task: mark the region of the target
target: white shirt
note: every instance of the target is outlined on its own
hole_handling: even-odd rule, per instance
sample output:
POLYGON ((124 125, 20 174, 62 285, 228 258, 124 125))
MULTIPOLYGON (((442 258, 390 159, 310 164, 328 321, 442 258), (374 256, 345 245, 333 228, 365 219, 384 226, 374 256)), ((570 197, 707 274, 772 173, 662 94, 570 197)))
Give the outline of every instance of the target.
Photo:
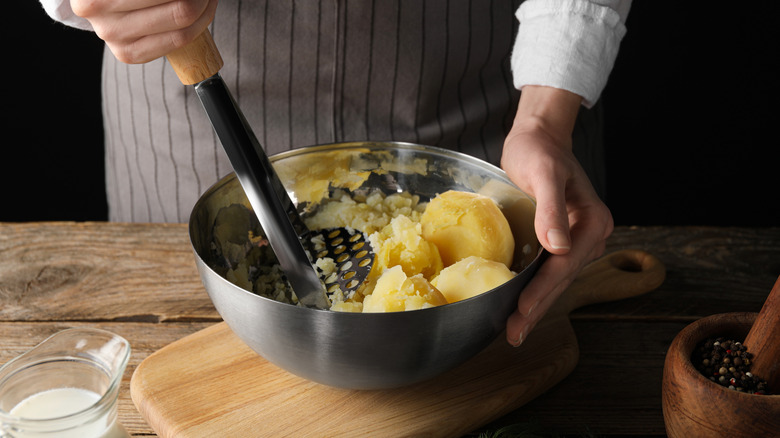
MULTIPOLYGON (((590 107, 597 101, 606 84, 618 52, 619 44, 626 32, 625 22, 631 5, 631 0, 527 0, 517 9, 516 16, 520 23, 512 55, 511 62, 515 87, 519 89, 526 85, 542 85, 568 90, 583 97, 583 106, 590 107)), ((72 27, 87 30, 93 30, 89 22, 73 13, 69 0, 40 0, 47 14, 55 20, 72 27)))

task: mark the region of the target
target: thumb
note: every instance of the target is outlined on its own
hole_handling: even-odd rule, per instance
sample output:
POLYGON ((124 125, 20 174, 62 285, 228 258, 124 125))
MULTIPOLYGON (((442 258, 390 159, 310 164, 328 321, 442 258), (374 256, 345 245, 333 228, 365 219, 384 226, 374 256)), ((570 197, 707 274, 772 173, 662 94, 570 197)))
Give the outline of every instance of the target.
POLYGON ((534 224, 538 240, 549 253, 558 255, 568 253, 571 248, 571 241, 568 216, 565 199, 565 189, 552 181, 548 181, 536 189, 536 198, 537 203, 534 224))

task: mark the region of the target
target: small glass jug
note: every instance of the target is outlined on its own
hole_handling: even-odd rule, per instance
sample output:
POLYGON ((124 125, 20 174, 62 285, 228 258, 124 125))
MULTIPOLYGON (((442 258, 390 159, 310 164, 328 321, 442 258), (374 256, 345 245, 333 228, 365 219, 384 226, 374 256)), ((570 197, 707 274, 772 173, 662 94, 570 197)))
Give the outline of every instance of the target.
POLYGON ((120 383, 130 355, 130 345, 124 338, 104 330, 89 328, 73 328, 58 332, 42 342, 34 348, 0 367, 0 437, 5 438, 70 438, 99 438, 130 437, 126 431, 117 420, 117 405, 120 383))

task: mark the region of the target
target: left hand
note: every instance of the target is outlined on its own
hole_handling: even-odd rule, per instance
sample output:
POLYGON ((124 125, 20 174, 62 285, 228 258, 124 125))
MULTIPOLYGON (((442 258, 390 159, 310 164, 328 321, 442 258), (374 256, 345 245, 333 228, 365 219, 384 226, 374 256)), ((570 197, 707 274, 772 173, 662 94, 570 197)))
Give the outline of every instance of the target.
POLYGON ((603 253, 606 240, 613 230, 613 219, 608 209, 595 192, 588 178, 572 152, 571 135, 581 101, 580 97, 570 92, 549 87, 525 86, 523 90, 513 126, 505 141, 501 164, 506 173, 515 184, 535 199, 537 204, 534 224, 539 242, 551 254, 521 293, 517 304, 517 308, 507 321, 507 341, 514 346, 519 345, 585 265, 603 253))

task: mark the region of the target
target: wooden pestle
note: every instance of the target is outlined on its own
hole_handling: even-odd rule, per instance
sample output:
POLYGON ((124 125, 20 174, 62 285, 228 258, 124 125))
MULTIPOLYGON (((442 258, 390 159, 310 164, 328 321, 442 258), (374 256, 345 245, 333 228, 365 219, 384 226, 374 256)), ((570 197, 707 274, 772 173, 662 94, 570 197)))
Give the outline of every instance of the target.
POLYGON ((743 343, 747 349, 754 356, 751 365, 751 373, 760 378, 767 381, 770 390, 774 393, 780 393, 780 278, 779 276, 743 343))

